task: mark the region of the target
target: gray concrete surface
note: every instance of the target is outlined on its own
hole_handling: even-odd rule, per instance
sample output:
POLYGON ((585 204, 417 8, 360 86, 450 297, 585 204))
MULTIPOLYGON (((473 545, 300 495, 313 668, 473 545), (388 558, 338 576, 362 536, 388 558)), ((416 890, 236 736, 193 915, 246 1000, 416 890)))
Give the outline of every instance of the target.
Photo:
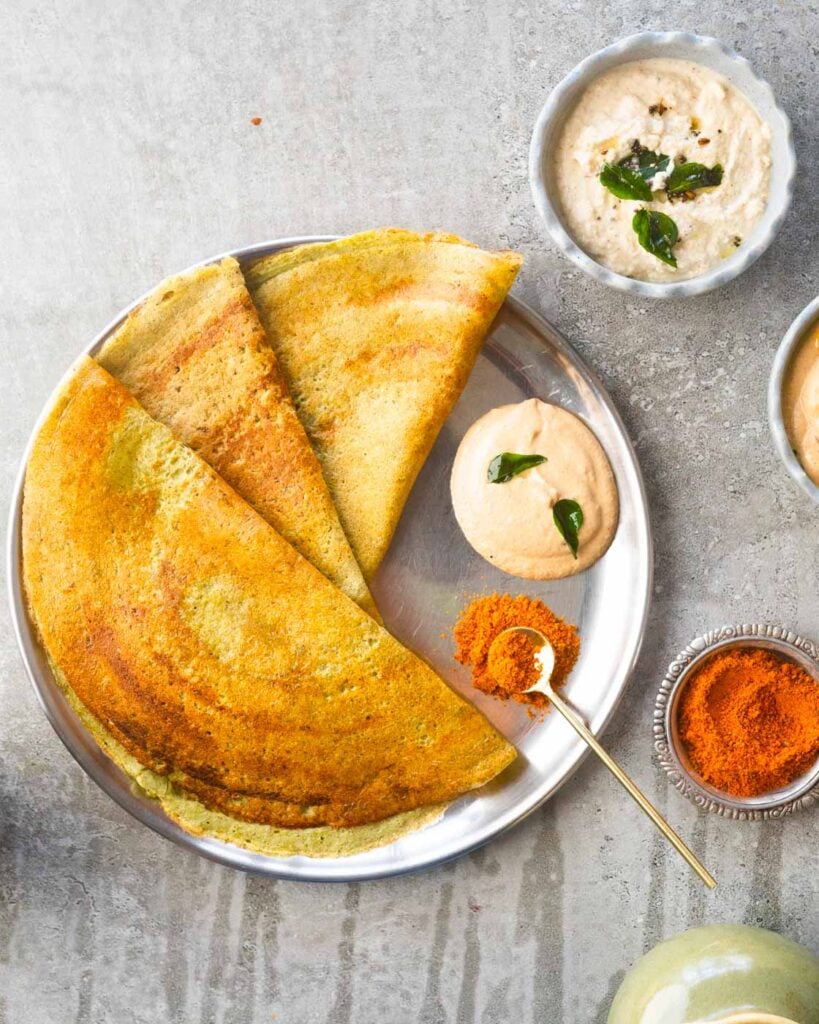
POLYGON ((775 620, 819 634, 819 514, 777 463, 766 430, 765 386, 774 349, 791 318, 816 294, 817 6, 801 2, 581 2, 577 0, 302 2, 14 2, 0 10, 0 351, 2 358, 0 469, 4 506, 34 417, 76 351, 121 307, 165 274, 224 248, 291 233, 344 232, 384 223, 447 228, 486 244, 509 243, 527 255, 516 293, 554 320, 604 378, 634 438, 650 491, 657 550, 656 585, 647 642, 629 691, 606 738, 614 750, 716 871, 721 887, 707 895, 596 765, 587 762, 560 794, 513 833, 453 865, 417 877, 353 886, 299 886, 247 877, 187 855, 133 822, 82 775, 47 724, 24 677, 6 615, 0 622, 0 1010, 1 1024, 212 1022, 259 1024, 422 1022, 600 1024, 627 964, 663 937, 698 922, 739 921, 765 925, 818 948, 816 813, 777 823, 736 824, 701 815, 669 787, 650 759, 649 720, 655 690, 668 659, 696 632, 729 620, 775 620), (746 55, 769 80, 793 119, 801 170, 793 211, 772 249, 749 273, 717 294, 665 306, 621 296, 590 282, 555 252, 536 217, 525 178, 528 137, 537 110, 556 81, 585 54, 622 35, 645 27, 682 28, 718 35, 746 55))

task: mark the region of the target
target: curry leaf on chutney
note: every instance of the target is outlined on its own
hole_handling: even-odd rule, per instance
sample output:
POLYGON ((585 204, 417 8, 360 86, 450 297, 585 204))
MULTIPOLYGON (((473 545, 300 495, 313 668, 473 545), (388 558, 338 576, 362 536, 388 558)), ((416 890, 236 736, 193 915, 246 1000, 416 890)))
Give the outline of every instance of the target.
POLYGON ((648 183, 655 175, 666 171, 669 165, 670 159, 668 155, 642 148, 639 143, 635 143, 630 154, 619 161, 618 166, 627 168, 634 171, 648 183))
POLYGON ((517 475, 546 462, 547 457, 537 454, 520 454, 505 452, 493 458, 489 464, 487 472, 487 478, 490 483, 505 483, 517 475))
POLYGON ((723 168, 719 163, 710 169, 702 164, 689 161, 676 166, 668 177, 666 184, 666 191, 671 196, 702 188, 717 186, 721 183, 723 175, 723 168))
POLYGON ((619 199, 649 201, 653 198, 651 188, 638 171, 621 164, 605 163, 599 177, 600 183, 619 199))
POLYGON ((553 508, 553 519, 558 530, 569 547, 575 559, 577 559, 579 544, 579 532, 583 524, 583 513, 580 504, 572 499, 561 499, 556 502, 553 508))
POLYGON ((632 222, 632 227, 636 234, 640 245, 647 251, 665 263, 673 267, 677 267, 677 261, 671 250, 679 238, 677 225, 671 217, 657 211, 652 211, 642 208, 635 213, 632 222))

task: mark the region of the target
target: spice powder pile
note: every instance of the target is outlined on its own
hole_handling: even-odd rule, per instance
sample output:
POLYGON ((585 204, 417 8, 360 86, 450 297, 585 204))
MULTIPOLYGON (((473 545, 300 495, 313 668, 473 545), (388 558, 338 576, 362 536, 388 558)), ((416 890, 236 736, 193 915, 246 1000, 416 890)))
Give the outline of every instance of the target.
POLYGON ((504 630, 514 626, 527 626, 538 630, 546 636, 554 650, 555 664, 551 680, 554 687, 563 686, 580 653, 580 639, 576 628, 555 615, 543 602, 521 595, 517 596, 493 594, 475 599, 462 612, 453 630, 456 647, 455 658, 462 664, 471 666, 473 686, 484 692, 541 708, 548 707, 548 697, 539 693, 528 694, 521 692, 536 682, 539 672, 534 660, 534 647, 527 638, 518 634, 502 638, 493 648, 493 641, 504 630))
POLYGON ((679 717, 680 735, 693 767, 705 781, 718 789, 738 797, 756 796, 785 786, 810 769, 819 754, 819 682, 798 665, 761 648, 722 650, 708 660, 685 686, 681 697, 679 717))

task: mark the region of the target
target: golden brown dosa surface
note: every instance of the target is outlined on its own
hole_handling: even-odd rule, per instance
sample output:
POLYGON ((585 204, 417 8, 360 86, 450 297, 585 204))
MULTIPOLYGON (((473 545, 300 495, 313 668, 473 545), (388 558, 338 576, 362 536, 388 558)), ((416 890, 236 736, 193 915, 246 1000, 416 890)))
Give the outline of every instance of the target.
POLYGON ((58 668, 52 663, 52 671, 73 709, 102 749, 133 781, 135 786, 150 798, 159 802, 167 816, 189 832, 217 839, 270 856, 300 856, 334 858, 351 856, 395 841, 434 822, 443 815, 447 805, 434 805, 398 814, 377 822, 348 827, 321 826, 309 828, 285 828, 243 820, 207 807, 194 796, 142 764, 124 749, 79 700, 58 668))
POLYGON ((152 416, 169 426, 177 438, 194 449, 294 547, 359 604, 375 614, 373 601, 343 530, 316 457, 298 417, 236 261, 229 259, 164 280, 144 303, 135 309, 98 355, 97 360, 135 395, 152 416))
POLYGON ((59 395, 38 434, 27 466, 23 513, 23 570, 29 606, 48 653, 69 689, 118 744, 139 763, 203 805, 237 819, 279 827, 357 826, 447 801, 494 778, 514 757, 514 750, 481 715, 312 566, 167 428, 151 419, 124 387, 94 362, 85 358, 59 395))
POLYGON ((370 581, 388 547, 409 492, 443 424, 464 387, 480 347, 520 267, 522 257, 510 251, 486 252, 452 235, 415 233, 397 229, 379 229, 329 243, 304 246, 259 260, 247 269, 245 276, 304 425, 321 462, 342 523, 366 579, 370 581))

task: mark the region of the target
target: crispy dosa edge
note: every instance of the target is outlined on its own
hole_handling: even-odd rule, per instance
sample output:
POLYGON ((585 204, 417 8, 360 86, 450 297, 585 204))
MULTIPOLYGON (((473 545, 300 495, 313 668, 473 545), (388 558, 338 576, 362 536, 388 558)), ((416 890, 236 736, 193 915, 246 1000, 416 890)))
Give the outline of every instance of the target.
POLYGON ((379 618, 376 607, 342 527, 319 464, 298 417, 236 260, 232 258, 165 279, 128 318, 97 354, 96 360, 131 391, 151 416, 168 426, 176 437, 203 457, 246 501, 316 567, 374 617, 379 618))
MULTIPOLYGON (((186 450, 171 440, 168 431, 154 423, 139 408, 134 400, 100 368, 95 366, 90 360, 85 360, 81 365, 76 375, 58 398, 50 415, 45 421, 38 441, 35 445, 29 465, 29 470, 36 478, 38 471, 46 473, 44 479, 34 481, 28 480, 24 502, 24 574, 27 594, 37 625, 41 627, 39 611, 44 603, 47 609, 47 587, 45 596, 39 593, 37 573, 46 574, 46 565, 39 556, 43 553, 31 545, 38 540, 37 532, 32 526, 32 517, 29 513, 47 512, 51 503, 60 499, 60 493, 54 493, 54 488, 47 485, 52 482, 59 484, 59 476, 55 481, 51 481, 47 471, 51 454, 50 444, 54 439, 54 435, 59 429, 61 421, 82 383, 79 379, 83 373, 92 377, 96 376, 98 385, 101 378, 107 380, 113 389, 122 393, 116 398, 139 412, 146 424, 150 424, 153 430, 167 437, 168 443, 182 456, 186 450), (39 492, 40 503, 36 500, 31 504, 32 489, 39 492)), ((495 775, 514 758, 514 750, 494 733, 497 738, 495 751, 490 755, 482 767, 482 780, 473 783, 478 786, 495 775)), ((275 533, 268 526, 264 526, 224 483, 201 463, 189 452, 188 461, 192 461, 207 478, 221 489, 221 498, 230 500, 238 504, 246 521, 257 523, 258 527, 276 537, 275 533)), ((135 757, 140 764, 147 764, 156 769, 157 765, 135 744, 129 743, 127 735, 121 734, 113 738, 130 756, 135 757)), ((292 559, 304 566, 304 570, 332 594, 338 593, 317 572, 300 558, 291 548, 278 538, 278 544, 291 553, 292 559)), ((162 778, 162 786, 165 801, 191 800, 190 793, 180 795, 177 787, 168 787, 168 778, 162 778)), ((177 806, 176 815, 186 816, 189 821, 193 822, 195 818, 193 806, 189 803, 184 805, 187 809, 183 811, 177 806)), ((357 611, 353 613, 365 623, 370 622, 367 630, 379 630, 368 618, 357 611)), ((339 594, 337 598, 351 610, 356 607, 339 594)), ((80 695, 76 694, 65 679, 65 685, 79 703, 80 695)), ((460 698, 448 691, 458 704, 463 704, 460 698)), ((315 837, 318 833, 312 827, 307 830, 315 837)), ((432 813, 429 806, 418 810, 432 813)), ((157 793, 159 784, 154 781, 153 788, 157 793)), ((435 808, 434 814, 438 814, 441 808, 435 808)), ((322 849, 326 848, 326 843, 322 840, 322 849)), ((115 723, 109 721, 109 725, 113 728, 115 723)), ((150 774, 144 778, 150 782, 150 774)), ((473 714, 482 717, 473 709, 473 714)), ((439 683, 446 690, 445 684, 439 683)), ((412 818, 413 822, 421 819, 412 818)), ((400 815, 403 822, 405 816, 400 815)), ((221 826, 227 827, 223 821, 221 826)), ((193 804, 197 803, 194 797, 193 804)))
POLYGON ((282 857, 301 856, 333 859, 351 856, 392 843, 439 820, 445 812, 447 804, 420 808, 373 823, 349 827, 283 828, 245 821, 210 808, 163 776, 144 766, 115 739, 81 702, 57 666, 50 662, 54 677, 72 708, 99 746, 131 780, 137 791, 160 804, 167 817, 191 834, 215 839, 269 856, 282 857))
POLYGON ((421 234, 389 227, 330 242, 305 245, 258 260, 245 269, 246 280, 294 398, 300 416, 323 467, 343 525, 366 579, 371 581, 390 544, 409 493, 443 425, 465 385, 481 347, 523 261, 514 251, 487 252, 451 234, 421 234))

